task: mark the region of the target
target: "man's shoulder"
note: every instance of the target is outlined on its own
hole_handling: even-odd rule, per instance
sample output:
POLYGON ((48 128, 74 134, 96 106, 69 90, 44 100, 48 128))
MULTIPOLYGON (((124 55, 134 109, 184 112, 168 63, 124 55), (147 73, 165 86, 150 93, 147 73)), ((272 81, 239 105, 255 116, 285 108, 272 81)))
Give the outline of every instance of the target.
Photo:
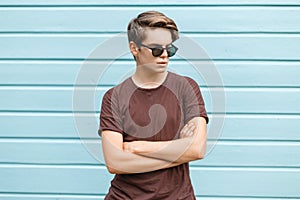
POLYGON ((169 72, 170 76, 170 80, 174 83, 187 84, 187 83, 192 84, 196 83, 196 82, 193 78, 186 76, 178 74, 174 72, 169 72))
POLYGON ((116 95, 120 93, 120 91, 124 91, 126 88, 130 87, 130 78, 127 78, 120 83, 112 87, 105 92, 105 96, 109 96, 112 97, 110 96, 114 94, 115 95, 116 95))

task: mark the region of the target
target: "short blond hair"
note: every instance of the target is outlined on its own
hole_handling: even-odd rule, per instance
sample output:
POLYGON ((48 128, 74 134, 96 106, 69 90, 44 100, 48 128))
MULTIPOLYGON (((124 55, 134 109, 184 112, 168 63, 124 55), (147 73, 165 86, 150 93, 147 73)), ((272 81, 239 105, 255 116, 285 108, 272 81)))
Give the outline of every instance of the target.
POLYGON ((179 38, 178 34, 178 30, 177 26, 174 21, 162 13, 157 11, 148 11, 140 14, 135 18, 131 20, 129 24, 128 23, 127 33, 129 42, 133 41, 134 42, 139 45, 145 38, 145 28, 149 27, 150 28, 162 28, 169 29, 171 33, 173 42, 179 38))

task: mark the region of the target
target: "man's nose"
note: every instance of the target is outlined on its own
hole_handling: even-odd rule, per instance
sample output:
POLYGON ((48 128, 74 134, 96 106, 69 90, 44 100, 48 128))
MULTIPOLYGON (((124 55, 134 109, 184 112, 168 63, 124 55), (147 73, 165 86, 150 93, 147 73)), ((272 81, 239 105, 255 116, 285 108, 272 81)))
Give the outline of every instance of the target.
POLYGON ((166 49, 164 49, 163 52, 160 57, 168 57, 168 54, 166 49))

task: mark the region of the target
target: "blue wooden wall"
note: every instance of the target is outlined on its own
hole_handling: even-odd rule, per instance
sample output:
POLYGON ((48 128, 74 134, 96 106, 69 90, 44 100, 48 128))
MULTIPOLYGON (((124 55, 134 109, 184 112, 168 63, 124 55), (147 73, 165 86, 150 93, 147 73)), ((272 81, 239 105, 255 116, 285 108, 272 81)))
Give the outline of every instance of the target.
MULTIPOLYGON (((187 0, 146 2, 138 0, 129 1, 87 0, 1 0, 0 5, 0 200, 6 200, 103 199, 112 177, 106 170, 105 166, 88 150, 85 144, 89 143, 101 152, 100 140, 97 134, 97 127, 84 120, 82 126, 87 128, 86 138, 78 133, 74 113, 83 118, 88 117, 98 120, 99 110, 102 95, 110 87, 118 83, 120 76, 135 65, 129 54, 113 63, 102 82, 98 84, 97 80, 90 80, 90 85, 77 85, 76 81, 85 59, 98 45, 119 33, 124 32, 130 19, 142 11, 151 10, 162 11, 176 21, 182 33, 191 38, 205 49, 212 59, 223 81, 222 85, 207 85, 195 76, 206 98, 209 115, 225 113, 213 113, 208 92, 213 89, 225 90, 226 100, 226 118, 218 143, 204 160, 191 163, 191 174, 196 193, 198 199, 238 200, 281 199, 300 199, 300 20, 300 2, 296 0, 187 0), (95 110, 73 109, 74 88, 85 89, 96 85, 95 110)), ((193 72, 181 58, 174 58, 170 65, 180 73, 193 76, 193 72)))

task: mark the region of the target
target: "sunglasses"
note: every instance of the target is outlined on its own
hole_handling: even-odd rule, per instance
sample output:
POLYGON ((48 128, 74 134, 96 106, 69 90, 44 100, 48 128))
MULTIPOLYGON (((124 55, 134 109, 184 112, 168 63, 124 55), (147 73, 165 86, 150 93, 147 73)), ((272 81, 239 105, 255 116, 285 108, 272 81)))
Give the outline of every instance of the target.
POLYGON ((167 51, 168 57, 171 57, 175 55, 178 49, 177 47, 172 44, 166 47, 158 46, 154 47, 150 47, 146 45, 142 44, 139 45, 147 48, 151 50, 154 57, 158 57, 162 55, 165 49, 167 51))

